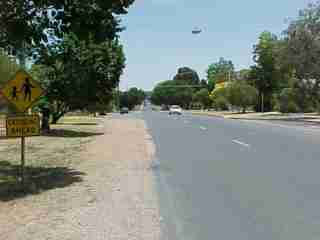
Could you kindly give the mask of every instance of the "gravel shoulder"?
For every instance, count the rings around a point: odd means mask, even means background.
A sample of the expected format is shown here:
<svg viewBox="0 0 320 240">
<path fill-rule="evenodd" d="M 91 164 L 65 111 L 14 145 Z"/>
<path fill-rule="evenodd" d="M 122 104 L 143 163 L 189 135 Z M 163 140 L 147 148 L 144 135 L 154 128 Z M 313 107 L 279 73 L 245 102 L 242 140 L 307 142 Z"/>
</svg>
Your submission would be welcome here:
<svg viewBox="0 0 320 240">
<path fill-rule="evenodd" d="M 49 239 L 69 240 L 74 239 L 90 239 L 94 240 L 103 239 L 145 239 L 156 240 L 160 239 L 160 226 L 157 193 L 155 192 L 153 175 L 151 169 L 151 161 L 155 150 L 150 136 L 147 132 L 144 121 L 140 120 L 120 119 L 106 119 L 100 127 L 104 134 L 94 136 L 94 141 L 84 143 L 78 154 L 82 160 L 70 166 L 70 170 L 80 178 L 69 185 L 54 188 L 36 195 L 32 195 L 22 198 L 0 203 L 0 240 L 4 239 L 8 240 Z"/>
</svg>

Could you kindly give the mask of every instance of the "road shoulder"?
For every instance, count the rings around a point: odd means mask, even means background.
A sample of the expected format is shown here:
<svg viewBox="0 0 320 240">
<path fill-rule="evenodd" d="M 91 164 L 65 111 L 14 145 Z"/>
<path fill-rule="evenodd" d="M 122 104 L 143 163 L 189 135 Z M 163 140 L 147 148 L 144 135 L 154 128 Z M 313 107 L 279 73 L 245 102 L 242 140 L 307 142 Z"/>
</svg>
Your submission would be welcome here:
<svg viewBox="0 0 320 240">
<path fill-rule="evenodd" d="M 150 166 L 154 151 L 154 146 L 142 120 L 112 119 L 104 122 L 105 135 L 97 136 L 94 141 L 88 144 L 81 157 L 87 159 L 78 166 L 74 166 L 74 171 L 84 172 L 82 181 L 65 188 L 58 188 L 43 193 L 43 194 L 30 196 L 7 204 L 12 210 L 0 214 L 0 239 L 24 239 L 57 239 L 61 240 L 82 239 L 160 239 L 160 226 L 157 193 L 155 192 L 153 176 Z"/>
</svg>

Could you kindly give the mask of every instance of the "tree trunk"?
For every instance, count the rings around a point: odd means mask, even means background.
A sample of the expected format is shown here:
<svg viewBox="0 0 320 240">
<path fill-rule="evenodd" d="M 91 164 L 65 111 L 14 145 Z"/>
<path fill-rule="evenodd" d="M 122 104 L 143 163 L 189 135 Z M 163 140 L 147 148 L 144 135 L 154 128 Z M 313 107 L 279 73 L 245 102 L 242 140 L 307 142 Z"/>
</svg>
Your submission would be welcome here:
<svg viewBox="0 0 320 240">
<path fill-rule="evenodd" d="M 42 121 L 41 128 L 42 132 L 46 133 L 50 132 L 50 122 L 49 124 L 50 116 L 50 110 L 47 108 L 45 108 L 41 110 L 42 114 Z"/>
</svg>

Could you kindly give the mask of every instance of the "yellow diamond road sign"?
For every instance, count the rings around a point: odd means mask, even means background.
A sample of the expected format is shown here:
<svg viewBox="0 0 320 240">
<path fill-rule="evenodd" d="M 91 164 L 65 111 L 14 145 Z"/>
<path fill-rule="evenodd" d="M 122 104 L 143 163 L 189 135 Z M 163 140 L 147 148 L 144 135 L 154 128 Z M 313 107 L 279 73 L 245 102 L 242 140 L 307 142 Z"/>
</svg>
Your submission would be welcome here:
<svg viewBox="0 0 320 240">
<path fill-rule="evenodd" d="M 43 94 L 43 90 L 37 82 L 33 80 L 29 74 L 22 70 L 19 70 L 13 79 L 7 82 L 7 83 L 2 90 L 3 95 L 16 107 L 19 112 L 24 112 L 33 105 L 38 98 Z"/>
</svg>

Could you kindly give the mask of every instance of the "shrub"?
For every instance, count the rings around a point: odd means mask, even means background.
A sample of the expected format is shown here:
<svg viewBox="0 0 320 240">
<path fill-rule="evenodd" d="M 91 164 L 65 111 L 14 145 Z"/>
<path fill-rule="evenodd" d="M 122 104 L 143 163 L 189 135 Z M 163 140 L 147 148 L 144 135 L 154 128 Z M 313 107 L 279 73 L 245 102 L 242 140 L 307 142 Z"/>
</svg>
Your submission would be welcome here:
<svg viewBox="0 0 320 240">
<path fill-rule="evenodd" d="M 242 112 L 245 112 L 247 108 L 256 104 L 258 97 L 258 92 L 256 88 L 250 85 L 243 81 L 235 81 L 228 85 L 227 88 L 227 97 L 229 102 L 234 106 L 242 108 Z"/>
<path fill-rule="evenodd" d="M 294 90 L 291 88 L 284 88 L 281 92 L 279 98 L 280 112 L 285 113 L 298 112 L 299 110 L 298 106 L 295 101 L 295 97 Z"/>
<path fill-rule="evenodd" d="M 227 89 L 225 88 L 220 88 L 213 90 L 211 94 L 210 93 L 210 97 L 212 101 L 212 106 L 217 110 L 228 110 L 229 108 L 229 103 L 227 97 Z"/>
</svg>

